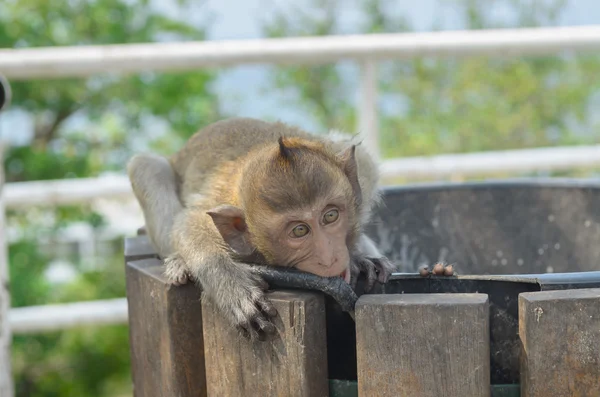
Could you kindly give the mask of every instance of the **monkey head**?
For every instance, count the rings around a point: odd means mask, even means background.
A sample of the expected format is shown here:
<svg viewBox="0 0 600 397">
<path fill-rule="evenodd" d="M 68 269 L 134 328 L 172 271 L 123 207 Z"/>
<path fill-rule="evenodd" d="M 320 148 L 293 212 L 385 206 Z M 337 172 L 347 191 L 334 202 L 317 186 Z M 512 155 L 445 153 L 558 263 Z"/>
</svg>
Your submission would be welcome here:
<svg viewBox="0 0 600 397">
<path fill-rule="evenodd" d="M 349 283 L 351 250 L 356 241 L 359 230 L 357 212 L 362 200 L 355 157 L 355 147 L 351 146 L 342 153 L 334 153 L 322 144 L 297 138 L 280 138 L 278 142 L 268 145 L 253 153 L 238 174 L 238 186 L 233 205 L 221 205 L 208 212 L 227 245 L 239 256 L 259 258 L 264 264 L 291 267 L 325 277 L 342 277 Z"/>
</svg>

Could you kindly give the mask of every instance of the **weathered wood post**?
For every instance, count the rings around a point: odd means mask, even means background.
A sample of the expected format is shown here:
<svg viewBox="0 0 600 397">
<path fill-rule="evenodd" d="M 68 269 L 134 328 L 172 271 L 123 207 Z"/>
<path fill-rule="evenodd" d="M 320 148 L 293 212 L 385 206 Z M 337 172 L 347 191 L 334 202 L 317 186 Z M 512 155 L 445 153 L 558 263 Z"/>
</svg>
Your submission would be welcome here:
<svg viewBox="0 0 600 397">
<path fill-rule="evenodd" d="M 363 295 L 356 304 L 357 366 L 359 396 L 452 397 L 490 397 L 489 309 L 487 294 L 390 294 L 386 295 Z"/>
<path fill-rule="evenodd" d="M 2 196 L 4 183 L 4 170 L 3 165 L 4 145 L 0 140 L 0 396 L 12 397 L 14 394 L 10 357 L 11 341 L 11 334 L 8 319 L 8 314 L 10 307 L 8 261 L 8 257 L 6 235 L 5 208 Z M 6 81 L 0 74 L 0 111 L 7 105 L 10 99 L 10 89 Z"/>
<path fill-rule="evenodd" d="M 205 355 L 208 396 L 315 397 L 329 397 L 325 311 L 325 300 L 321 293 L 305 291 L 288 291 L 278 290 L 270 293 L 269 298 L 279 312 L 274 322 L 277 329 L 277 335 L 274 340 L 252 343 L 242 338 L 227 324 L 210 303 L 203 301 Z"/>
<path fill-rule="evenodd" d="M 201 397 L 206 395 L 204 360 L 204 347 L 202 333 L 202 310 L 200 300 L 200 291 L 191 284 L 179 287 L 171 286 L 164 277 L 162 261 L 158 260 L 147 238 L 142 236 L 125 240 L 126 276 L 132 373 L 134 393 L 134 397 Z"/>
<path fill-rule="evenodd" d="M 240 396 L 325 397 L 329 396 L 324 295 L 318 292 L 277 290 L 268 294 L 279 312 L 274 321 L 278 334 L 273 341 L 252 343 L 242 338 L 226 323 L 209 302 L 201 301 L 200 289 L 193 284 L 177 287 L 170 286 L 163 276 L 163 264 L 156 256 L 147 238 L 142 236 L 125 240 L 126 269 L 133 384 L 135 397 L 163 397 Z"/>
<path fill-rule="evenodd" d="M 519 295 L 519 335 L 522 343 L 521 362 L 521 397 L 568 396 L 600 396 L 600 289 L 578 289 L 524 293 Z"/>
</svg>

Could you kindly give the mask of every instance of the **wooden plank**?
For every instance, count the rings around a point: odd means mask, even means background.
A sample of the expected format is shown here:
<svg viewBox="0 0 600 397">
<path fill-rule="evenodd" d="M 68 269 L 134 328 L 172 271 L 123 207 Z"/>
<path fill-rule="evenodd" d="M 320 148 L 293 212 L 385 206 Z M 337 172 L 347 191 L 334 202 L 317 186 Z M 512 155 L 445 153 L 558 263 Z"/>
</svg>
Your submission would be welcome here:
<svg viewBox="0 0 600 397">
<path fill-rule="evenodd" d="M 131 261 L 136 261 L 142 259 L 154 258 L 158 258 L 156 251 L 149 239 L 146 235 L 141 235 L 139 236 L 126 238 L 124 244 L 124 248 L 125 258 L 126 262 Z"/>
<path fill-rule="evenodd" d="M 522 345 L 521 360 L 521 393 L 522 397 L 547 396 L 600 396 L 600 311 L 600 289 L 580 289 L 576 290 L 549 291 L 525 293 L 519 295 L 519 333 Z"/>
<path fill-rule="evenodd" d="M 360 81 L 359 90 L 360 88 L 359 122 L 358 129 L 364 138 L 366 146 L 373 157 L 378 161 L 381 157 L 379 145 L 379 122 L 378 99 L 378 62 L 372 59 L 368 59 L 361 62 L 360 69 Z"/>
<path fill-rule="evenodd" d="M 12 378 L 11 362 L 10 358 L 11 340 L 11 335 L 8 317 L 10 306 L 8 260 L 5 219 L 5 209 L 2 196 L 2 190 L 4 185 L 3 154 L 3 146 L 0 142 L 0 396 L 12 397 L 14 394 L 14 388 Z"/>
<path fill-rule="evenodd" d="M 201 290 L 192 283 L 175 288 L 164 279 L 162 262 L 156 259 L 145 259 L 126 263 L 126 270 L 132 373 L 135 397 L 162 397 L 166 396 L 189 397 L 206 396 L 206 389 L 204 359 L 204 347 L 202 333 L 202 309 L 200 301 Z"/>
<path fill-rule="evenodd" d="M 388 294 L 384 295 L 364 295 L 358 300 L 356 308 L 357 360 L 358 390 L 359 396 L 430 397 L 490 397 L 489 310 L 487 294 Z"/>
<path fill-rule="evenodd" d="M 242 338 L 228 325 L 210 302 L 203 302 L 203 312 L 206 367 L 206 377 L 209 396 L 230 396 L 325 397 L 329 395 L 328 387 L 325 312 L 324 295 L 316 292 L 279 290 L 268 293 L 279 314 L 274 321 L 278 333 L 274 340 L 254 343 Z"/>
</svg>

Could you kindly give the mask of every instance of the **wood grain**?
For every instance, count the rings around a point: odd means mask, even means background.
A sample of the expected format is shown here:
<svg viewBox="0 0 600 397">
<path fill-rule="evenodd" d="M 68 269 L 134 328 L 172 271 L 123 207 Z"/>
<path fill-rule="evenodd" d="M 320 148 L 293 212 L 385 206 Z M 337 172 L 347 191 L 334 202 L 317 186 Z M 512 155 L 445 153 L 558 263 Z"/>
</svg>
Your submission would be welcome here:
<svg viewBox="0 0 600 397">
<path fill-rule="evenodd" d="M 526 397 L 554 397 L 562 396 L 585 397 L 600 396 L 600 289 L 582 289 L 578 290 L 550 291 L 524 293 L 519 295 L 519 333 L 522 345 L 521 360 L 521 396 Z"/>
<path fill-rule="evenodd" d="M 489 307 L 487 294 L 388 294 L 384 295 L 364 295 L 358 300 L 356 308 L 357 359 L 359 396 L 429 397 L 490 397 Z"/>
<path fill-rule="evenodd" d="M 251 342 L 239 336 L 237 332 L 228 325 L 210 302 L 203 302 L 204 337 L 206 361 L 206 373 L 208 396 L 315 397 L 325 397 L 329 396 L 326 342 L 325 304 L 323 295 L 316 292 L 279 290 L 267 294 L 279 312 L 274 321 L 278 333 L 274 340 Z"/>
<path fill-rule="evenodd" d="M 204 348 L 202 332 L 202 309 L 200 299 L 201 290 L 192 284 L 176 287 L 169 284 L 164 277 L 162 262 L 156 259 L 144 259 L 126 263 L 126 269 L 132 375 L 135 397 L 199 397 L 206 396 L 206 388 L 204 358 Z"/>
</svg>

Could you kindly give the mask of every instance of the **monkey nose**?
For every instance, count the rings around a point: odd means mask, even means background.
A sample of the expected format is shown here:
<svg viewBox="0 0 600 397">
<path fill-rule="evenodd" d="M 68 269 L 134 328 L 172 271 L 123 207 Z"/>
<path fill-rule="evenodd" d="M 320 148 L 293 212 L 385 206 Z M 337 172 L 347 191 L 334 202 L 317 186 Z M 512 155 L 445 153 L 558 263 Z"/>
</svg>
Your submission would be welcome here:
<svg viewBox="0 0 600 397">
<path fill-rule="evenodd" d="M 318 264 L 323 267 L 329 268 L 333 266 L 338 261 L 337 258 L 334 258 L 330 261 L 319 261 Z"/>
</svg>

